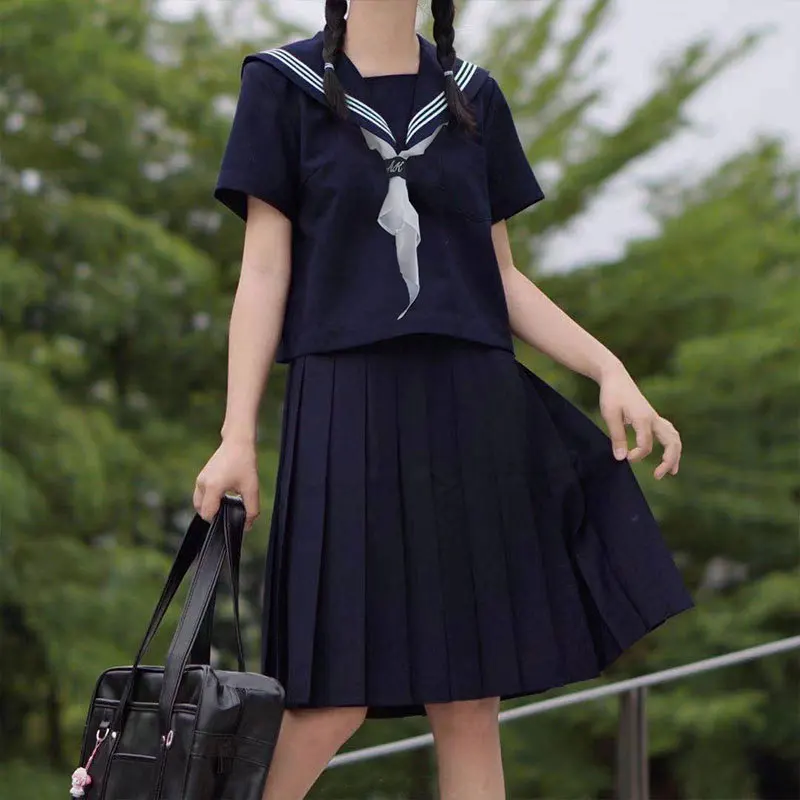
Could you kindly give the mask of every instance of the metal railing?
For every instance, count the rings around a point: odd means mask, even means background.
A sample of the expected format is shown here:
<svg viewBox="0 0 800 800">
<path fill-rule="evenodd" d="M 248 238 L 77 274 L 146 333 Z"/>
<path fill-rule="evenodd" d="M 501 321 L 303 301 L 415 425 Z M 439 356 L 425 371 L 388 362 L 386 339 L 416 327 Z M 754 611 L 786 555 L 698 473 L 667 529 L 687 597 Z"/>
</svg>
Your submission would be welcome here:
<svg viewBox="0 0 800 800">
<path fill-rule="evenodd" d="M 646 709 L 647 687 L 800 648 L 800 636 L 795 636 L 649 674 L 516 707 L 500 713 L 499 722 L 504 723 L 563 707 L 614 695 L 620 695 L 620 709 L 617 744 L 617 778 L 616 795 L 621 800 L 649 800 L 648 742 Z M 328 769 L 396 754 L 432 745 L 434 737 L 429 733 L 384 744 L 339 754 L 329 762 Z"/>
</svg>

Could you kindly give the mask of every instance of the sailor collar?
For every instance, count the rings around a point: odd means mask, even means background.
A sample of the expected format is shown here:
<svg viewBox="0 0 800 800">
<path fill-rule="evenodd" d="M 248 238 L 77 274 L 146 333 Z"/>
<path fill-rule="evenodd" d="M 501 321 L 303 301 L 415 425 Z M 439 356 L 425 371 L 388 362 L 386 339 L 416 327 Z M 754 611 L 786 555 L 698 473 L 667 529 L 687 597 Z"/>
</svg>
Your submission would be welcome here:
<svg viewBox="0 0 800 800">
<path fill-rule="evenodd" d="M 420 64 L 416 82 L 412 113 L 404 142 L 397 142 L 386 121 L 367 101 L 369 94 L 365 80 L 347 55 L 342 53 L 336 68 L 336 73 L 345 92 L 350 121 L 371 132 L 397 150 L 401 147 L 409 149 L 432 133 L 438 126 L 447 121 L 449 116 L 444 91 L 444 77 L 434 44 L 417 33 L 420 47 Z M 273 65 L 301 89 L 320 102 L 327 105 L 323 89 L 324 64 L 322 55 L 323 31 L 318 31 L 314 36 L 249 56 L 245 61 L 258 59 Z M 488 76 L 488 71 L 468 61 L 457 58 L 453 67 L 455 79 L 468 101 L 473 98 Z"/>
<path fill-rule="evenodd" d="M 347 55 L 343 53 L 335 70 L 345 92 L 349 121 L 359 126 L 369 148 L 378 152 L 383 160 L 388 179 L 387 194 L 378 216 L 378 224 L 394 238 L 400 272 L 408 291 L 408 304 L 396 319 L 401 319 L 409 310 L 419 294 L 420 281 L 417 251 L 422 237 L 419 216 L 410 200 L 405 177 L 405 166 L 408 158 L 421 156 L 450 119 L 444 91 L 445 78 L 437 57 L 436 46 L 417 33 L 420 49 L 420 57 L 414 96 L 413 109 L 403 143 L 398 143 L 385 119 L 369 105 L 366 81 Z M 323 86 L 323 32 L 319 31 L 313 37 L 261 52 L 245 59 L 245 66 L 253 57 L 271 64 L 307 94 L 327 107 Z M 487 71 L 470 62 L 457 59 L 453 67 L 454 78 L 468 101 L 472 99 L 488 76 Z"/>
</svg>

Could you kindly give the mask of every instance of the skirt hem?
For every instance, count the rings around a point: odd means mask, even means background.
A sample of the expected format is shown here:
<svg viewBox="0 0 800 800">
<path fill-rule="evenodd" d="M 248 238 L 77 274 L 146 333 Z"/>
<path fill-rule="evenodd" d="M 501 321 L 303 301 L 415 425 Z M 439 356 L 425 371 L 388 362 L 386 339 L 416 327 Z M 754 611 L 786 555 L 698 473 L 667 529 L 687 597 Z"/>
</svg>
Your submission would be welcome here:
<svg viewBox="0 0 800 800">
<path fill-rule="evenodd" d="M 308 703 L 293 703 L 288 698 L 284 707 L 289 710 L 332 708 L 367 708 L 366 718 L 371 719 L 388 719 L 421 716 L 427 716 L 426 704 L 460 702 L 499 696 L 502 702 L 540 694 L 574 684 L 603 677 L 605 672 L 629 649 L 650 633 L 661 627 L 670 619 L 684 612 L 696 608 L 696 603 L 689 598 L 684 604 L 674 607 L 642 634 L 620 644 L 619 652 L 607 658 L 602 665 L 589 668 L 553 682 L 526 689 L 491 694 L 483 693 L 468 693 L 461 696 L 435 696 L 429 699 L 408 703 L 387 704 L 358 702 L 329 702 L 324 704 Z"/>
</svg>

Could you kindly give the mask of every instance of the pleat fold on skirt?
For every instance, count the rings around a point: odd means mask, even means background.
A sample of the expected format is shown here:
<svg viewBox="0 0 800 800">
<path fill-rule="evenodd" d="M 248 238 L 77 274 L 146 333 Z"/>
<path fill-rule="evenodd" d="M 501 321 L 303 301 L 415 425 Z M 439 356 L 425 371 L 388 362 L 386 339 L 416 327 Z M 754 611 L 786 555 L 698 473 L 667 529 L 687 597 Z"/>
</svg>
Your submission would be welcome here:
<svg viewBox="0 0 800 800">
<path fill-rule="evenodd" d="M 509 699 L 596 677 L 628 647 L 672 616 L 695 606 L 627 462 L 616 462 L 604 431 L 504 350 L 450 337 L 423 334 L 397 338 L 349 350 L 303 356 L 290 363 L 287 379 L 280 458 L 265 576 L 262 669 L 285 685 L 287 708 L 365 705 L 371 718 L 425 714 L 424 704 L 496 696 Z"/>
</svg>

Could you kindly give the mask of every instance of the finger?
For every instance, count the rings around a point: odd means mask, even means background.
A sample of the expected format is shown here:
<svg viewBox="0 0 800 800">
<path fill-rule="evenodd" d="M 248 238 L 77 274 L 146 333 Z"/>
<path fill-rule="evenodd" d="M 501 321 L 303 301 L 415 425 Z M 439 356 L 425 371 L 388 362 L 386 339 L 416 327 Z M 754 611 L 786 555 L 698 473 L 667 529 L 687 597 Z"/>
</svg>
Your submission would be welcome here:
<svg viewBox="0 0 800 800">
<path fill-rule="evenodd" d="M 193 496 L 192 500 L 195 511 L 199 514 L 201 510 L 203 500 L 204 492 L 204 485 L 198 480 L 195 485 Z"/>
<path fill-rule="evenodd" d="M 259 515 L 259 491 L 257 481 L 253 481 L 252 485 L 248 484 L 242 491 L 242 496 L 246 512 L 245 525 L 245 530 L 250 530 Z"/>
<path fill-rule="evenodd" d="M 221 501 L 221 496 L 225 491 L 219 487 L 211 485 L 207 485 L 204 494 L 199 514 L 205 521 L 210 523 L 218 511 Z"/>
<path fill-rule="evenodd" d="M 680 463 L 682 454 L 682 443 L 676 431 L 677 447 L 677 453 L 674 462 L 669 472 L 673 475 L 677 475 L 679 470 Z"/>
<path fill-rule="evenodd" d="M 677 461 L 675 465 L 671 471 L 671 474 L 676 475 L 677 475 L 679 470 L 681 458 L 681 454 L 679 454 Z"/>
<path fill-rule="evenodd" d="M 662 458 L 662 462 L 654 472 L 655 478 L 660 479 L 669 473 L 676 474 L 680 458 L 682 446 L 679 434 L 672 424 L 667 420 L 659 417 L 654 425 L 654 430 L 657 438 L 664 448 L 664 452 Z"/>
<path fill-rule="evenodd" d="M 641 460 L 651 453 L 653 444 L 652 420 L 649 418 L 637 418 L 632 421 L 632 425 L 636 433 L 636 438 L 637 446 L 630 451 L 627 458 L 631 462 L 636 462 Z"/>
<path fill-rule="evenodd" d="M 673 441 L 665 445 L 663 456 L 661 462 L 654 472 L 656 479 L 661 479 L 667 474 L 674 474 L 679 461 L 679 446 L 677 442 Z"/>
<path fill-rule="evenodd" d="M 626 432 L 621 408 L 618 407 L 601 412 L 608 428 L 612 444 L 612 448 L 614 455 L 617 460 L 622 460 L 626 457 L 628 450 Z"/>
</svg>

